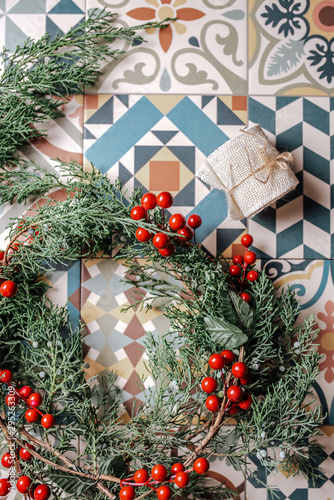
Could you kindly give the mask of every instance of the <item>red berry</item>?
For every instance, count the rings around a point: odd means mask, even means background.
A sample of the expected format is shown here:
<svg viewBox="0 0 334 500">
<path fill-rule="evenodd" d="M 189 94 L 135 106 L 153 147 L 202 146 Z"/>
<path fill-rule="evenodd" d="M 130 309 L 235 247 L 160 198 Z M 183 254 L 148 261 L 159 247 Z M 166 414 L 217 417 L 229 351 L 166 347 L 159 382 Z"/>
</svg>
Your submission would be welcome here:
<svg viewBox="0 0 334 500">
<path fill-rule="evenodd" d="M 153 240 L 153 244 L 156 248 L 161 249 L 166 248 L 170 243 L 170 241 L 169 236 L 163 233 L 158 233 L 154 235 Z"/>
<path fill-rule="evenodd" d="M 27 421 L 27 422 L 32 423 L 36 422 L 38 420 L 39 416 L 38 412 L 34 409 L 28 409 L 25 413 L 25 417 Z"/>
<path fill-rule="evenodd" d="M 215 353 L 211 355 L 208 362 L 210 367 L 215 370 L 219 370 L 223 368 L 225 364 L 225 362 L 221 354 L 217 353 Z"/>
<path fill-rule="evenodd" d="M 239 402 L 239 407 L 245 410 L 248 410 L 250 407 L 252 403 L 252 398 L 250 393 L 248 392 L 247 391 L 244 395 L 243 399 Z"/>
<path fill-rule="evenodd" d="M 247 279 L 252 282 L 257 280 L 259 276 L 258 272 L 254 270 L 247 272 Z"/>
<path fill-rule="evenodd" d="M 1 479 L 0 480 L 0 497 L 2 497 L 7 496 L 11 489 L 11 485 L 8 479 L 4 478 L 3 478 Z"/>
<path fill-rule="evenodd" d="M 16 394 L 8 394 L 5 399 L 6 405 L 12 407 L 17 405 L 20 399 L 18 395 Z"/>
<path fill-rule="evenodd" d="M 241 272 L 241 268 L 237 265 L 233 265 L 229 267 L 229 274 L 232 276 L 236 277 L 240 276 Z"/>
<path fill-rule="evenodd" d="M 185 472 L 181 472 L 177 473 L 175 478 L 174 481 L 177 486 L 181 488 L 182 488 L 186 487 L 189 483 L 190 479 L 188 474 Z"/>
<path fill-rule="evenodd" d="M 134 481 L 137 483 L 143 483 L 147 482 L 150 476 L 149 476 L 148 472 L 144 469 L 140 469 L 136 471 L 133 477 Z"/>
<path fill-rule="evenodd" d="M 237 362 L 233 364 L 232 369 L 232 374 L 237 378 L 241 378 L 246 376 L 248 372 L 248 369 L 245 363 L 241 362 Z"/>
<path fill-rule="evenodd" d="M 195 472 L 199 473 L 197 474 L 202 474 L 208 471 L 210 466 L 208 460 L 203 457 L 202 457 L 195 460 L 193 468 Z"/>
<path fill-rule="evenodd" d="M 130 215 L 130 217 L 134 220 L 141 220 L 146 218 L 146 213 L 145 208 L 139 205 L 132 208 Z"/>
<path fill-rule="evenodd" d="M 239 402 L 242 400 L 244 394 L 243 389 L 239 386 L 233 385 L 229 387 L 229 388 L 227 391 L 227 396 L 230 401 L 238 403 Z"/>
<path fill-rule="evenodd" d="M 234 403 L 233 404 L 229 409 L 228 412 L 229 415 L 233 415 L 237 413 L 238 412 L 240 408 L 239 408 L 238 404 Z"/>
<path fill-rule="evenodd" d="M 13 460 L 13 459 L 10 453 L 6 452 L 1 458 L 1 462 L 2 466 L 6 468 L 10 468 L 12 466 Z"/>
<path fill-rule="evenodd" d="M 32 483 L 31 479 L 28 476 L 24 475 L 18 478 L 16 485 L 17 490 L 21 493 L 24 494 L 28 493 L 29 490 Z"/>
<path fill-rule="evenodd" d="M 181 214 L 177 213 L 176 213 L 169 218 L 169 226 L 175 231 L 177 231 L 181 229 L 186 226 L 186 221 L 184 217 Z"/>
<path fill-rule="evenodd" d="M 160 249 L 158 250 L 161 256 L 162 255 L 164 257 L 168 257 L 174 254 L 175 248 L 173 244 L 171 242 L 166 248 Z"/>
<path fill-rule="evenodd" d="M 132 500 L 135 498 L 136 494 L 134 488 L 130 486 L 124 486 L 126 487 L 122 487 L 119 494 L 119 498 L 122 500 Z"/>
<path fill-rule="evenodd" d="M 8 281 L 3 282 L 0 287 L 0 294 L 1 294 L 5 297 L 9 298 L 15 296 L 15 295 L 17 292 L 17 285 L 12 281 L 8 280 Z"/>
<path fill-rule="evenodd" d="M 29 397 L 32 393 L 32 388 L 29 386 L 24 386 L 19 390 L 19 394 L 25 398 L 29 398 Z"/>
<path fill-rule="evenodd" d="M 182 472 L 184 471 L 184 467 L 182 463 L 175 463 L 171 468 L 172 475 L 173 473 L 174 475 L 180 472 Z"/>
<path fill-rule="evenodd" d="M 145 242 L 149 241 L 152 237 L 154 235 L 147 230 L 143 228 L 138 228 L 136 231 L 136 237 L 139 241 L 144 242 Z"/>
<path fill-rule="evenodd" d="M 47 485 L 43 484 L 39 484 L 34 490 L 34 499 L 37 500 L 47 500 L 50 496 L 51 494 L 50 489 Z"/>
<path fill-rule="evenodd" d="M 202 380 L 201 384 L 202 390 L 207 393 L 210 393 L 215 392 L 218 386 L 218 384 L 216 380 L 212 377 L 206 377 Z"/>
<path fill-rule="evenodd" d="M 242 245 L 248 248 L 248 247 L 252 245 L 253 241 L 253 237 L 249 234 L 246 234 L 241 237 L 241 241 Z"/>
<path fill-rule="evenodd" d="M 251 296 L 247 293 L 245 292 L 240 295 L 241 299 L 248 303 L 251 301 Z"/>
<path fill-rule="evenodd" d="M 4 251 L 0 251 L 0 261 L 2 261 L 4 257 Z"/>
<path fill-rule="evenodd" d="M 247 264 L 251 264 L 255 263 L 257 257 L 255 253 L 251 251 L 246 251 L 244 255 L 244 260 Z"/>
<path fill-rule="evenodd" d="M 141 204 L 146 210 L 150 210 L 155 208 L 157 204 L 157 200 L 155 195 L 152 193 L 146 193 L 141 199 Z"/>
<path fill-rule="evenodd" d="M 190 241 L 193 237 L 193 231 L 187 226 L 186 226 L 176 232 L 178 233 L 176 234 L 180 235 L 179 237 L 181 241 Z"/>
<path fill-rule="evenodd" d="M 172 195 L 168 192 L 162 192 L 156 197 L 157 203 L 161 208 L 165 208 L 166 209 L 172 206 L 173 204 L 173 199 Z"/>
<path fill-rule="evenodd" d="M 13 379 L 13 375 L 11 371 L 6 369 L 2 371 L 1 370 L 0 379 L 2 381 L 0 382 L 9 384 Z"/>
<path fill-rule="evenodd" d="M 162 465 L 160 464 L 158 464 L 154 466 L 151 471 L 151 475 L 153 479 L 160 482 L 164 480 L 167 476 L 168 473 L 166 468 Z"/>
<path fill-rule="evenodd" d="M 31 448 L 29 449 L 35 450 L 35 447 L 32 445 L 28 445 L 27 444 L 27 448 L 24 448 L 21 448 L 19 452 L 19 455 L 21 459 L 25 461 L 29 461 L 32 457 L 33 455 L 29 452 L 28 448 Z"/>
<path fill-rule="evenodd" d="M 251 373 L 250 375 L 249 371 L 245 377 L 241 377 L 239 380 L 241 385 L 248 385 L 250 383 L 251 379 Z"/>
<path fill-rule="evenodd" d="M 221 403 L 220 399 L 216 396 L 214 395 L 210 395 L 206 400 L 206 406 L 208 410 L 214 413 L 217 412 L 220 408 Z"/>
<path fill-rule="evenodd" d="M 48 429 L 54 426 L 54 419 L 53 415 L 49 414 L 45 414 L 42 418 L 41 421 L 41 425 L 46 429 Z"/>
<path fill-rule="evenodd" d="M 230 365 L 234 362 L 235 356 L 233 352 L 229 350 L 224 350 L 221 352 L 221 356 L 222 356 L 224 360 L 226 365 Z"/>
<path fill-rule="evenodd" d="M 38 393 L 34 393 L 29 396 L 28 403 L 31 405 L 29 406 L 37 407 L 41 405 L 42 401 L 42 396 Z"/>
<path fill-rule="evenodd" d="M 233 263 L 236 264 L 242 264 L 243 262 L 243 257 L 240 255 L 235 255 L 233 258 Z"/>
<path fill-rule="evenodd" d="M 166 485 L 163 485 L 158 488 L 156 492 L 157 494 L 157 498 L 160 500 L 169 500 L 172 496 L 172 491 L 170 487 Z"/>
<path fill-rule="evenodd" d="M 195 214 L 194 214 L 189 217 L 187 222 L 189 227 L 193 228 L 191 229 L 196 229 L 201 226 L 202 222 L 202 221 L 201 217 Z"/>
</svg>

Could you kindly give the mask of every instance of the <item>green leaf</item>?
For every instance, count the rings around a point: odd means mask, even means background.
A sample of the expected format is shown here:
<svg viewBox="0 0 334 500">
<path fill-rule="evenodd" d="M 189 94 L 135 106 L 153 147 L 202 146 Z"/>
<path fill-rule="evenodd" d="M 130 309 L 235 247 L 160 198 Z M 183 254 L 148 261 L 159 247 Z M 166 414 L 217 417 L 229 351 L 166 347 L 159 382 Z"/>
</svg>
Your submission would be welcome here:
<svg viewBox="0 0 334 500">
<path fill-rule="evenodd" d="M 221 299 L 222 310 L 223 316 L 227 321 L 233 324 L 237 324 L 238 318 L 236 312 L 230 297 L 225 291 L 224 294 Z"/>
<path fill-rule="evenodd" d="M 253 323 L 253 311 L 250 307 L 248 303 L 246 302 L 238 295 L 232 290 L 229 290 L 229 293 L 234 306 L 238 316 L 245 328 L 249 329 Z"/>
<path fill-rule="evenodd" d="M 225 348 L 229 348 L 229 349 L 238 347 L 248 341 L 248 336 L 239 328 L 231 323 L 220 317 L 205 317 L 204 320 L 206 325 L 206 329 L 211 335 L 213 340 L 221 344 Z"/>
<path fill-rule="evenodd" d="M 120 477 L 126 473 L 126 466 L 123 457 L 120 455 L 116 456 L 112 455 L 111 456 L 101 459 L 99 463 L 99 474 L 114 475 Z"/>
<path fill-rule="evenodd" d="M 65 492 L 69 494 L 74 494 L 79 496 L 84 494 L 89 488 L 96 484 L 96 481 L 86 478 L 71 474 L 55 469 L 49 476 L 50 480 L 54 483 Z M 85 472 L 77 468 L 74 470 L 80 470 L 81 472 Z"/>
</svg>

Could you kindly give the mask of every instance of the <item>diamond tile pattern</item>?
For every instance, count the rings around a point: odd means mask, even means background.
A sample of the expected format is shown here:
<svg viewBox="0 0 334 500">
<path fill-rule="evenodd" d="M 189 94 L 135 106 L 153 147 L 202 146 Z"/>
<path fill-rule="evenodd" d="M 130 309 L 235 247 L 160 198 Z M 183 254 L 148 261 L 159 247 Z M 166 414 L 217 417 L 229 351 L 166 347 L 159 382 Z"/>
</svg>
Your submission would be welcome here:
<svg viewBox="0 0 334 500">
<path fill-rule="evenodd" d="M 225 461 L 217 460 L 212 464 L 211 476 L 237 489 L 240 500 L 267 500 L 266 485 L 276 485 L 279 500 L 334 500 L 333 470 L 334 402 L 333 378 L 334 328 L 333 270 L 334 244 L 334 75 L 331 48 L 334 26 L 334 6 L 332 1 L 302 0 L 231 0 L 119 0 L 0 0 L 0 44 L 12 51 L 29 37 L 38 38 L 47 31 L 53 36 L 81 22 L 93 8 L 106 8 L 118 14 L 118 23 L 129 25 L 176 16 L 178 20 L 165 30 L 151 29 L 141 33 L 148 43 L 137 43 L 131 47 L 115 44 L 126 52 L 119 59 L 105 64 L 99 82 L 82 96 L 73 96 L 64 109 L 65 117 L 48 124 L 48 136 L 25 147 L 21 153 L 53 173 L 56 157 L 64 161 L 75 160 L 88 169 L 92 163 L 112 180 L 119 176 L 130 193 L 135 185 L 157 193 L 163 190 L 171 191 L 175 201 L 170 213 L 200 214 L 204 222 L 197 232 L 197 238 L 211 254 L 222 253 L 226 258 L 241 252 L 240 237 L 246 232 L 252 233 L 259 267 L 263 267 L 277 286 L 292 286 L 301 302 L 301 319 L 313 313 L 319 326 L 320 376 L 314 390 L 326 416 L 320 439 L 327 451 L 319 462 L 325 472 L 316 485 L 310 484 L 307 478 L 267 474 L 255 456 L 248 458 L 262 484 L 252 479 L 247 481 Z M 161 310 L 122 310 L 133 303 L 135 290 L 121 282 L 128 270 L 111 259 L 93 259 L 87 262 L 77 262 L 66 269 L 58 269 L 43 278 L 54 285 L 49 294 L 58 304 L 65 304 L 69 296 L 68 308 L 73 327 L 81 319 L 86 328 L 85 351 L 89 376 L 116 369 L 118 376 L 117 382 L 124 390 L 123 404 L 130 415 L 152 382 L 146 370 L 144 341 L 146 332 L 167 333 L 169 325 Z M 196 177 L 196 172 L 208 155 L 247 125 L 259 122 L 268 137 L 279 149 L 291 151 L 294 158 L 294 170 L 300 182 L 296 190 L 251 219 L 232 222 L 227 221 L 227 206 L 224 193 L 211 189 Z M 39 200 L 31 199 L 28 205 L 0 206 L 0 247 L 6 246 L 6 228 L 10 219 L 21 215 Z M 65 193 L 57 190 L 51 197 L 61 200 Z"/>
</svg>

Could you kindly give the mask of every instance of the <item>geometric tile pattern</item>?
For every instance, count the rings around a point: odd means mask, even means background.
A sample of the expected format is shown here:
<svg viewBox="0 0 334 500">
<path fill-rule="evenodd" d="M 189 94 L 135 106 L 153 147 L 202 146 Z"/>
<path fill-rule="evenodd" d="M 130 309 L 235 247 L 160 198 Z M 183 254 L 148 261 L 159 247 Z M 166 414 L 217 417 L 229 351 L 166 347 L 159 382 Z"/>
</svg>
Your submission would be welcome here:
<svg viewBox="0 0 334 500">
<path fill-rule="evenodd" d="M 331 122 L 331 99 L 323 97 L 260 97 L 250 96 L 249 101 L 249 121 L 260 124 L 272 142 L 276 142 L 277 147 L 291 151 L 294 157 L 294 170 L 300 182 L 296 189 L 272 206 L 249 220 L 249 230 L 257 234 L 256 249 L 261 257 L 310 259 L 319 258 L 330 258 L 333 254 L 331 243 L 332 226 L 331 215 L 332 197 L 330 168 L 331 156 L 331 133 L 334 133 Z"/>
<path fill-rule="evenodd" d="M 332 1 L 310 0 L 306 1 L 294 0 L 285 1 L 265 0 L 253 0 L 249 2 L 249 94 L 290 95 L 334 95 L 333 61 L 330 55 L 334 25 L 334 6 Z"/>
<path fill-rule="evenodd" d="M 208 155 L 244 127 L 247 122 L 247 99 L 243 96 L 183 95 L 85 95 L 84 151 L 85 159 L 97 168 L 108 175 L 112 181 L 119 177 L 130 193 L 135 186 L 142 186 L 144 192 L 151 191 L 157 194 L 163 190 L 168 190 L 174 195 L 174 204 L 170 211 L 172 213 L 179 212 L 186 216 L 190 215 L 196 206 L 196 212 L 206 221 L 197 232 L 197 241 L 201 242 L 213 255 L 217 251 L 231 257 L 231 246 L 246 229 L 246 220 L 234 222 L 227 222 L 227 203 L 223 191 L 212 190 L 195 176 L 196 169 L 203 163 Z"/>
<path fill-rule="evenodd" d="M 251 469 L 255 470 L 255 477 L 249 478 L 246 482 L 246 499 L 251 500 L 264 499 L 268 498 L 272 499 L 276 498 L 282 500 L 315 500 L 320 499 L 329 500 L 333 499 L 334 483 L 334 427 L 323 427 L 320 434 L 315 438 L 316 442 L 325 446 L 325 451 L 317 460 L 316 465 L 320 466 L 322 470 L 321 476 L 314 485 L 308 478 L 301 475 L 294 477 L 288 477 L 286 473 L 282 471 L 276 473 L 270 472 L 268 473 L 255 454 L 247 458 Z M 267 497 L 265 485 L 276 486 L 275 494 Z M 269 456 L 271 449 L 266 449 Z"/>
<path fill-rule="evenodd" d="M 148 29 L 140 33 L 148 43 L 131 46 L 118 45 L 127 52 L 118 60 L 107 63 L 103 68 L 103 75 L 94 87 L 88 90 L 89 94 L 116 92 L 147 94 L 152 93 L 181 93 L 185 94 L 192 93 L 206 94 L 211 93 L 244 95 L 247 91 L 247 2 L 240 0 L 230 2 L 179 0 L 124 0 L 120 2 L 106 2 L 102 0 L 87 0 L 87 11 L 96 8 L 101 9 L 106 6 L 112 13 L 117 13 L 119 21 L 122 25 L 131 26 L 150 21 L 161 21 L 167 17 L 178 19 L 165 29 Z"/>
</svg>

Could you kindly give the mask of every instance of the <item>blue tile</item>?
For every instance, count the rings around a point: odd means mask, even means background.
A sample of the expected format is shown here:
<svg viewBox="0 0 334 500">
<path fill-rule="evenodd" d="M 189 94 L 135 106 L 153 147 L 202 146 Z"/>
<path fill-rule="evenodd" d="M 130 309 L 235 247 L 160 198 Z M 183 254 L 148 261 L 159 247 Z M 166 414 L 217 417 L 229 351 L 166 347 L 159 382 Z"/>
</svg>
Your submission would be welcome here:
<svg viewBox="0 0 334 500">
<path fill-rule="evenodd" d="M 228 210 L 227 203 L 225 195 L 222 191 L 216 190 L 212 190 L 188 215 L 195 213 L 199 215 L 206 222 L 196 230 L 197 243 L 202 241 L 217 228 L 220 223 L 227 218 L 227 214 Z M 212 207 L 216 207 L 213 211 Z M 210 217 L 207 215 L 210 214 Z"/>
<path fill-rule="evenodd" d="M 163 116 L 161 112 L 144 96 L 143 96 L 112 126 L 88 149 L 85 155 L 87 159 L 95 165 L 102 173 L 106 173 L 110 168 L 113 165 L 160 120 Z"/>
<path fill-rule="evenodd" d="M 184 134 L 207 156 L 215 150 L 229 139 L 215 124 L 187 97 L 185 97 L 166 115 L 179 129 Z"/>
<path fill-rule="evenodd" d="M 329 112 L 311 102 L 306 97 L 303 102 L 303 120 L 324 133 L 329 135 Z"/>
<path fill-rule="evenodd" d="M 303 160 L 304 170 L 308 172 L 327 183 L 330 183 L 330 162 L 326 159 L 308 148 L 304 145 L 303 152 Z"/>
<path fill-rule="evenodd" d="M 265 129 L 274 134 L 276 130 L 276 120 L 275 111 L 260 103 L 256 99 L 249 98 L 249 120 L 253 122 L 258 123 Z"/>
<path fill-rule="evenodd" d="M 112 96 L 111 98 L 102 105 L 86 122 L 86 124 L 112 124 L 113 122 L 113 112 L 114 100 Z"/>
<path fill-rule="evenodd" d="M 277 234 L 277 256 L 281 256 L 297 247 L 303 243 L 303 221 L 300 221 Z"/>
<path fill-rule="evenodd" d="M 276 145 L 278 150 L 282 151 L 286 150 L 291 151 L 298 148 L 303 144 L 302 123 L 300 123 L 282 133 L 277 135 L 276 140 Z"/>
<path fill-rule="evenodd" d="M 304 195 L 304 219 L 325 231 L 325 232 L 330 233 L 330 210 L 319 204 L 310 198 Z"/>
</svg>

